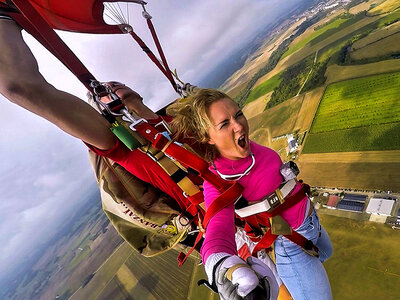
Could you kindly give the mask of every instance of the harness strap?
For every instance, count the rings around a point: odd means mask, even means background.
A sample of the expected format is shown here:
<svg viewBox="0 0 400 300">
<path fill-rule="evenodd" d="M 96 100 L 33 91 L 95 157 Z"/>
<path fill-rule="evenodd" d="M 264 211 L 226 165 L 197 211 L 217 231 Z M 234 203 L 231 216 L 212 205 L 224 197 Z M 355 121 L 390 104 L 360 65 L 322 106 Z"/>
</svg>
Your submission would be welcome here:
<svg viewBox="0 0 400 300">
<path fill-rule="evenodd" d="M 208 168 L 208 163 L 202 158 L 181 146 L 174 143 L 158 132 L 159 131 L 146 122 L 142 122 L 135 126 L 135 130 L 142 136 L 148 140 L 152 145 L 155 148 L 163 152 L 167 155 L 174 158 L 181 163 L 197 171 L 204 180 L 206 180 L 216 187 L 220 192 L 224 192 L 231 187 L 232 183 L 226 181 L 221 178 L 217 175 L 211 172 Z M 240 185 L 235 182 L 234 185 Z M 238 197 L 234 198 L 237 199 Z"/>
<path fill-rule="evenodd" d="M 184 262 L 185 262 L 187 258 L 193 251 L 201 240 L 204 234 L 202 231 L 200 231 L 194 243 L 194 245 L 186 254 L 182 252 L 180 253 L 179 254 L 177 258 L 178 262 L 178 266 L 182 266 Z"/>
<path fill-rule="evenodd" d="M 204 216 L 203 224 L 204 228 L 206 228 L 211 218 L 218 212 L 225 207 L 229 205 L 234 203 L 237 199 L 238 194 L 240 198 L 243 188 L 238 184 L 232 184 L 226 191 L 218 196 L 211 204 L 206 211 L 205 218 Z"/>
<path fill-rule="evenodd" d="M 259 240 L 251 255 L 256 255 L 259 250 L 264 249 L 268 249 L 279 235 L 274 233 L 273 235 L 271 226 L 270 219 L 281 214 L 282 212 L 296 204 L 303 199 L 305 194 L 308 194 L 310 187 L 303 183 L 301 189 L 294 194 L 289 196 L 283 203 L 270 212 L 264 212 L 257 215 L 251 215 L 244 218 L 245 222 L 245 230 L 254 241 Z M 304 251 L 313 256 L 318 256 L 318 248 L 313 244 L 314 243 L 290 228 L 291 232 L 290 234 L 283 234 L 283 236 L 300 246 Z M 265 228 L 269 227 L 266 233 L 262 235 L 261 239 L 258 238 L 262 233 L 261 225 Z"/>
<path fill-rule="evenodd" d="M 314 245 L 312 241 L 305 238 L 304 236 L 293 230 L 291 234 L 289 235 L 284 235 L 284 237 L 285 237 L 298 245 L 306 252 L 311 255 L 314 256 L 318 257 L 319 256 L 318 252 L 318 248 Z"/>
<path fill-rule="evenodd" d="M 274 209 L 270 212 L 263 212 L 262 215 L 269 217 L 273 217 L 280 214 L 284 211 L 293 206 L 299 202 L 303 199 L 305 195 L 309 194 L 310 188 L 310 186 L 306 184 L 302 184 L 301 189 L 294 194 L 288 196 L 284 203 L 283 203 Z"/>
<path fill-rule="evenodd" d="M 283 184 L 280 188 L 275 190 L 272 194 L 267 196 L 261 201 L 255 204 L 247 205 L 235 210 L 236 214 L 243 218 L 256 214 L 263 212 L 266 212 L 278 206 L 285 202 L 285 198 L 292 192 L 295 187 L 297 181 L 295 179 L 291 179 Z"/>
<path fill-rule="evenodd" d="M 152 36 L 159 54 L 163 63 L 165 71 L 165 73 L 164 73 L 169 80 L 173 86 L 174 89 L 177 90 L 176 85 L 176 84 L 173 78 L 165 56 L 160 43 L 154 27 L 151 21 L 151 18 L 146 18 L 147 24 Z"/>
<path fill-rule="evenodd" d="M 96 79 L 87 69 L 78 58 L 56 33 L 51 27 L 41 16 L 27 0 L 13 0 L 13 2 L 21 13 L 17 13 L 9 12 L 10 16 L 21 26 L 31 34 L 44 46 L 60 60 L 86 87 L 90 91 L 92 91 L 92 87 L 90 86 L 90 82 Z"/>
<path fill-rule="evenodd" d="M 257 256 L 257 252 L 261 250 L 262 249 L 268 249 L 276 239 L 279 236 L 277 235 L 272 234 L 271 229 L 267 229 L 269 230 L 266 232 L 258 243 L 253 250 L 252 253 L 253 256 Z"/>
</svg>

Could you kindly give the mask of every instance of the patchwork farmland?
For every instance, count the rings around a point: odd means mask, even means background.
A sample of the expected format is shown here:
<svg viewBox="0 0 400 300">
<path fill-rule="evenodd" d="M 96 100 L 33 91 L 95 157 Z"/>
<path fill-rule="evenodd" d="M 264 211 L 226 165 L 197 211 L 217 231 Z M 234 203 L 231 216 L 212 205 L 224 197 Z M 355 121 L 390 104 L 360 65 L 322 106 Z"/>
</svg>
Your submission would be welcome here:
<svg viewBox="0 0 400 300">
<path fill-rule="evenodd" d="M 372 150 L 393 150 L 400 149 L 400 141 L 399 137 L 400 127 L 400 107 L 398 103 L 400 96 L 400 74 L 398 72 L 354 79 L 333 84 L 327 87 L 315 117 L 308 137 L 302 153 L 344 152 Z"/>
</svg>

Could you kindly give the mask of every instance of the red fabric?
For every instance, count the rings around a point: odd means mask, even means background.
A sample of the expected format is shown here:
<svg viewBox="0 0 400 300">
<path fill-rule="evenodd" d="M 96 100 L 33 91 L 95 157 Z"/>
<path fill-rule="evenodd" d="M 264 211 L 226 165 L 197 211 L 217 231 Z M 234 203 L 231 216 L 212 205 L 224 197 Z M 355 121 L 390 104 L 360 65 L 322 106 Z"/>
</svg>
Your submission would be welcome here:
<svg viewBox="0 0 400 300">
<path fill-rule="evenodd" d="M 114 25 L 107 25 L 103 19 L 103 11 L 104 9 L 103 2 L 116 2 L 119 0 L 70 0 L 66 1 L 56 0 L 28 0 L 32 5 L 51 26 L 52 28 L 57 29 L 76 32 L 95 33 L 120 34 L 122 33 L 118 26 Z M 3 4 L 6 0 L 0 0 Z M 129 0 L 123 0 L 126 2 L 132 2 Z"/>
<path fill-rule="evenodd" d="M 130 151 L 130 150 L 118 140 L 112 149 L 103 151 L 91 145 L 87 145 L 94 153 L 109 158 L 123 167 L 129 172 L 138 178 L 153 185 L 155 187 L 166 193 L 178 201 L 179 205 L 183 210 L 186 206 L 187 200 L 183 195 L 182 191 L 172 179 L 168 176 L 164 170 L 147 155 L 137 150 Z"/>
<path fill-rule="evenodd" d="M 252 255 L 249 248 L 247 244 L 245 244 L 239 249 L 238 250 L 238 256 L 245 260 L 246 261 L 248 257 L 252 256 Z"/>
<path fill-rule="evenodd" d="M 188 201 L 184 196 L 182 191 L 179 187 L 163 169 L 147 155 L 138 150 L 131 151 L 118 140 L 117 141 L 113 148 L 108 150 L 101 150 L 91 145 L 87 144 L 88 147 L 95 153 L 108 158 L 122 166 L 129 172 L 138 178 L 153 185 L 154 186 L 177 200 L 181 208 L 184 209 L 188 206 Z M 168 117 L 159 117 L 157 119 L 149 120 L 149 124 L 154 126 L 162 120 L 169 122 L 172 119 Z M 164 129 L 157 126 L 157 129 L 163 131 Z"/>
</svg>

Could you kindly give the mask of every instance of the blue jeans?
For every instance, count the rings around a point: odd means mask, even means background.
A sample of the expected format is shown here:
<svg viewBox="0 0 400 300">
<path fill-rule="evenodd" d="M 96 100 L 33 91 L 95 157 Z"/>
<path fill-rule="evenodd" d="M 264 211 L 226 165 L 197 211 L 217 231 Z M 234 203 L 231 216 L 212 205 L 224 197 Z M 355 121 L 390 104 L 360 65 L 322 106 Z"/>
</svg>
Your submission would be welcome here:
<svg viewBox="0 0 400 300">
<path fill-rule="evenodd" d="M 310 255 L 303 251 L 300 247 L 284 237 L 280 236 L 276 239 L 275 244 L 276 264 L 278 273 L 292 296 L 294 300 L 325 300 L 332 299 L 331 289 L 327 275 L 322 263 L 332 255 L 332 245 L 327 233 L 320 224 L 319 218 L 314 208 L 310 216 L 306 218 L 300 227 L 296 231 L 312 241 L 319 249 L 319 258 Z"/>
</svg>

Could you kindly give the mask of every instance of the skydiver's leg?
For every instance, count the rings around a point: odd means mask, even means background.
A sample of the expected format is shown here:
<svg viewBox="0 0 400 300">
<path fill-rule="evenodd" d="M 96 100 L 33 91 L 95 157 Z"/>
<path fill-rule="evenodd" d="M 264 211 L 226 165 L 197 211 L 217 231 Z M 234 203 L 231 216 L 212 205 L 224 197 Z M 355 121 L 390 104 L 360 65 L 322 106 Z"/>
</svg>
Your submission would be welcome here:
<svg viewBox="0 0 400 300">
<path fill-rule="evenodd" d="M 66 132 L 87 142 L 101 149 L 111 149 L 115 142 L 115 138 L 109 129 L 109 125 L 107 121 L 91 107 L 87 103 L 72 95 L 58 90 L 48 83 L 39 72 L 37 62 L 30 50 L 23 40 L 20 28 L 14 21 L 5 19 L 0 19 L 0 93 L 13 102 L 48 120 L 56 125 Z"/>
</svg>

